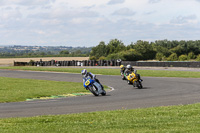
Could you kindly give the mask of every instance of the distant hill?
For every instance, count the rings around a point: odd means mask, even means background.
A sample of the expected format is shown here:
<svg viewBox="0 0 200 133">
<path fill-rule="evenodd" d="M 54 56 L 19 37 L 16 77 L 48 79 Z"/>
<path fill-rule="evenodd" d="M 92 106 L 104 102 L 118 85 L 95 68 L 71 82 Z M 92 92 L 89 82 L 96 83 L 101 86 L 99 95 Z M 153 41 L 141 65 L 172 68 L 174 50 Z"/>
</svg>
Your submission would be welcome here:
<svg viewBox="0 0 200 133">
<path fill-rule="evenodd" d="M 89 56 L 90 52 L 92 48 L 93 47 L 81 47 L 63 46 L 28 46 L 14 45 L 12 46 L 0 46 L 0 57 L 34 57 L 45 56 L 43 57 L 60 56 L 70 56 L 68 57 L 75 56 Z"/>
</svg>

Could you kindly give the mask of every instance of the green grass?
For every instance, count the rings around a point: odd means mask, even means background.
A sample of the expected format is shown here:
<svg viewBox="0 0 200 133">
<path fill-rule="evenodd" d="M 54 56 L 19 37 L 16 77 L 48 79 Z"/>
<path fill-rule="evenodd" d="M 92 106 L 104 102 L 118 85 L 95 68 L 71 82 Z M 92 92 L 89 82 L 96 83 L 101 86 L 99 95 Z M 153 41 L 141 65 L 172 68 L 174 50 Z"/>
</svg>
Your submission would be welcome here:
<svg viewBox="0 0 200 133">
<path fill-rule="evenodd" d="M 138 72 L 141 76 L 154 77 L 174 77 L 189 78 L 200 78 L 200 72 L 188 71 L 176 71 L 160 70 L 138 70 Z"/>
<path fill-rule="evenodd" d="M 71 93 L 88 92 L 83 88 L 83 84 L 81 83 L 68 82 L 58 81 L 37 80 L 33 79 L 24 79 L 14 78 L 0 77 L 0 86 L 1 84 L 0 91 L 0 102 L 11 102 L 24 101 L 29 98 L 33 98 L 49 96 L 54 95 L 67 94 Z"/>
<path fill-rule="evenodd" d="M 175 77 L 192 78 L 200 78 L 200 72 L 188 71 L 177 71 L 159 70 L 138 70 L 138 73 L 143 77 L 147 76 L 150 77 Z M 0 67 L 0 69 L 7 69 L 24 70 L 41 71 L 47 71 L 62 72 L 77 73 L 81 73 L 81 70 L 85 68 L 66 68 L 58 67 L 54 68 L 50 67 Z M 120 75 L 120 69 L 103 69 L 91 68 L 87 68 L 87 70 L 95 74 L 110 75 Z"/>
<path fill-rule="evenodd" d="M 74 114 L 66 115 L 42 116 L 22 118 L 12 118 L 0 119 L 0 132 L 3 133 L 7 132 L 18 133 L 47 133 L 45 132 L 53 133 L 57 132 L 62 133 L 64 132 L 69 133 L 79 132 L 84 133 L 91 133 L 95 132 L 102 133 L 128 133 L 139 132 L 143 133 L 148 132 L 168 133 L 181 132 L 179 133 L 186 132 L 196 132 L 196 133 L 200 132 L 200 104 L 194 104 L 190 105 L 171 106 L 165 107 L 158 107 L 142 109 L 124 110 L 110 111 L 87 113 Z"/>
</svg>

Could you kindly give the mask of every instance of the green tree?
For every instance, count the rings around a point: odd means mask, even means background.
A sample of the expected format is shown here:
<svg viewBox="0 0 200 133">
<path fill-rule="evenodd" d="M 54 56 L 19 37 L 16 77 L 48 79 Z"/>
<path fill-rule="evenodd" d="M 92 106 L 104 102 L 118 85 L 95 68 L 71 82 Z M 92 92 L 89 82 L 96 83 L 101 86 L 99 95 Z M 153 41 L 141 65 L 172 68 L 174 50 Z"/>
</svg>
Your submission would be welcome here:
<svg viewBox="0 0 200 133">
<path fill-rule="evenodd" d="M 171 54 L 172 53 L 175 53 L 179 56 L 183 54 L 185 54 L 184 49 L 181 45 L 178 45 L 177 47 L 170 49 Z"/>
<path fill-rule="evenodd" d="M 100 44 L 95 47 L 93 47 L 90 53 L 90 56 L 95 56 L 97 59 L 102 56 L 107 56 L 108 51 L 107 50 L 107 45 L 106 47 L 105 42 L 102 41 L 99 43 Z"/>
<path fill-rule="evenodd" d="M 161 53 L 165 56 L 169 56 L 170 54 L 169 50 L 167 48 L 160 46 L 153 46 L 155 52 L 156 50 L 157 53 Z"/>
<path fill-rule="evenodd" d="M 123 54 L 123 58 L 127 61 L 137 61 L 143 59 L 142 54 L 135 50 L 135 49 L 131 49 L 129 50 L 124 52 Z"/>
<path fill-rule="evenodd" d="M 144 41 L 139 40 L 139 42 L 138 40 L 134 47 L 135 50 L 142 55 L 142 58 L 143 60 L 154 59 L 156 54 L 156 50 L 155 52 L 151 44 L 148 43 L 150 42 Z"/>
<path fill-rule="evenodd" d="M 131 44 L 126 47 L 126 50 L 134 49 L 134 43 L 132 41 Z"/>
<path fill-rule="evenodd" d="M 67 50 L 63 50 L 58 53 L 61 55 L 68 55 L 69 53 L 69 51 Z"/>
<path fill-rule="evenodd" d="M 110 41 L 107 46 L 108 52 L 108 54 L 116 53 L 120 52 L 124 50 L 126 50 L 126 48 L 124 44 L 122 43 L 123 42 L 117 39 L 114 39 Z"/>
</svg>

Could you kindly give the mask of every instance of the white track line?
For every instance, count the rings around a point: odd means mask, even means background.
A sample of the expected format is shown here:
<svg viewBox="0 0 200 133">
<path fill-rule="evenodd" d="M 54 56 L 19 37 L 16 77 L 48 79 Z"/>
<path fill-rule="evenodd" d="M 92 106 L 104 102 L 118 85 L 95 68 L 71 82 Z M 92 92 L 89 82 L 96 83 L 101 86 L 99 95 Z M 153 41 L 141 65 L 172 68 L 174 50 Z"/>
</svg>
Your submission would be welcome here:
<svg viewBox="0 0 200 133">
<path fill-rule="evenodd" d="M 111 90 L 109 92 L 116 90 L 113 88 L 114 87 L 108 86 Z"/>
</svg>

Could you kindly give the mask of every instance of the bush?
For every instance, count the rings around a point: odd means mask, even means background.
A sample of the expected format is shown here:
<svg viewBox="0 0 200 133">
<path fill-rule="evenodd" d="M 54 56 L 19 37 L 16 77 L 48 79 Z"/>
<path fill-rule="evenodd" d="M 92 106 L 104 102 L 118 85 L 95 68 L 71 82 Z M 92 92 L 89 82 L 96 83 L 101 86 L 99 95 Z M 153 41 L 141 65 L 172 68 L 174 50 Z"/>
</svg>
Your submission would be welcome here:
<svg viewBox="0 0 200 133">
<path fill-rule="evenodd" d="M 182 61 L 184 61 L 188 59 L 188 56 L 186 55 L 181 55 L 180 57 L 179 55 L 179 60 Z"/>
<path fill-rule="evenodd" d="M 106 57 L 102 56 L 97 60 L 106 60 Z"/>
<path fill-rule="evenodd" d="M 134 49 L 130 49 L 130 50 L 123 51 L 119 53 L 111 54 L 109 54 L 106 58 L 107 60 L 116 59 L 120 59 L 124 61 L 137 61 L 141 59 L 142 59 L 142 55 Z"/>
<path fill-rule="evenodd" d="M 178 59 L 177 54 L 176 53 L 172 53 L 167 59 L 169 61 L 177 61 Z"/>
<path fill-rule="evenodd" d="M 89 57 L 90 60 L 96 60 L 96 57 L 94 56 Z"/>
<path fill-rule="evenodd" d="M 157 53 L 156 56 L 156 60 L 160 60 L 159 61 L 163 60 L 164 55 L 161 53 Z"/>
<path fill-rule="evenodd" d="M 29 63 L 30 66 L 34 66 L 33 65 L 35 61 L 34 60 L 30 60 Z"/>
<path fill-rule="evenodd" d="M 191 59 L 195 59 L 195 54 L 192 52 L 191 51 L 188 55 L 188 59 L 190 60 Z"/>
<path fill-rule="evenodd" d="M 196 61 L 200 61 L 200 54 L 199 54 L 196 59 Z"/>
</svg>

